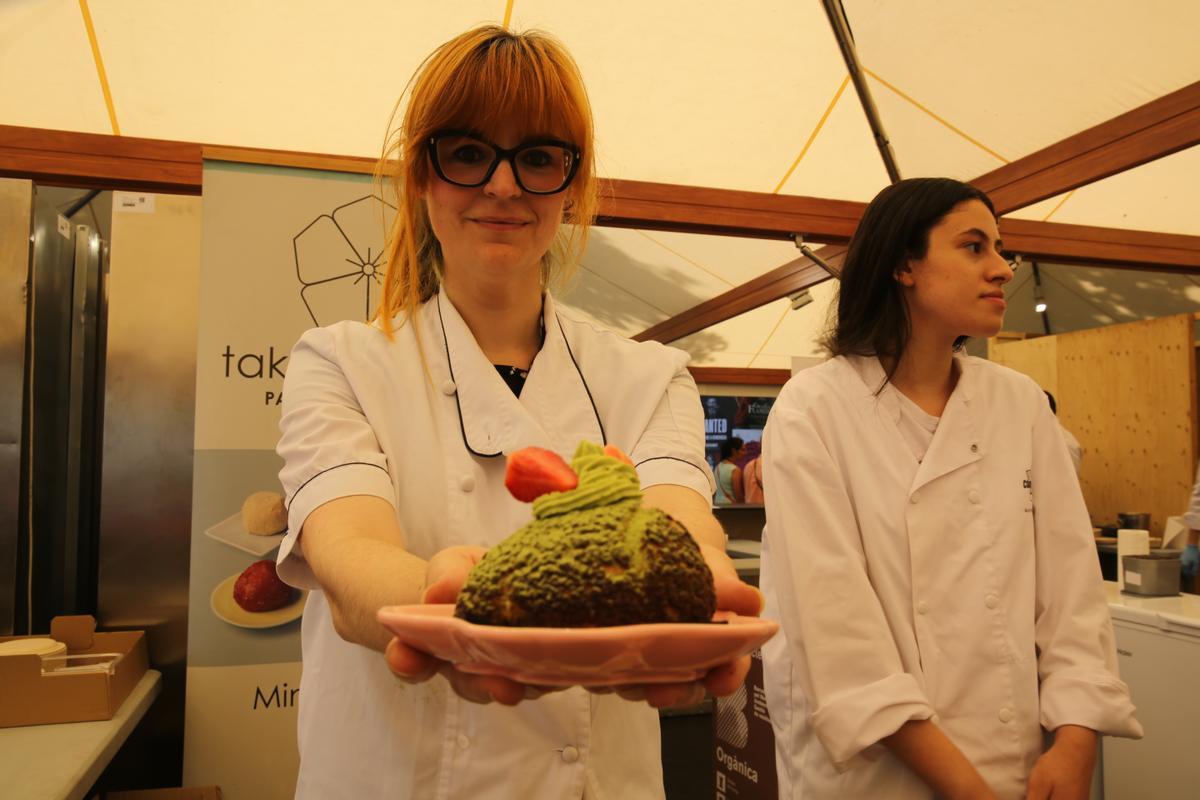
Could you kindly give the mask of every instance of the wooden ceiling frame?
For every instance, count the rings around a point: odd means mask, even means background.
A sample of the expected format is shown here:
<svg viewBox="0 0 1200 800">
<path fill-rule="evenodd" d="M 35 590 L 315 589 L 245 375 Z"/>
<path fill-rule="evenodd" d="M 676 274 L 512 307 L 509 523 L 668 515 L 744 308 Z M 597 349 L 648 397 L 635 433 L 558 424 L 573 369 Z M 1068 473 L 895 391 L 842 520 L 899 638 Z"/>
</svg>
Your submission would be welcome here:
<svg viewBox="0 0 1200 800">
<path fill-rule="evenodd" d="M 601 181 L 600 202 L 596 224 L 605 226 L 772 239 L 790 239 L 799 232 L 809 242 L 844 243 L 849 240 L 866 205 L 860 202 L 701 187 L 613 179 Z"/>
<path fill-rule="evenodd" d="M 203 161 L 211 160 L 367 174 L 374 173 L 375 159 L 256 148 L 235 147 L 0 125 L 0 176 L 27 178 L 43 184 L 112 190 L 134 190 L 194 195 L 201 194 Z M 798 231 L 813 243 L 846 243 L 866 205 L 858 202 L 602 178 L 597 224 L 608 226 L 789 240 Z"/>
<path fill-rule="evenodd" d="M 981 176 L 970 182 L 988 193 L 1000 215 L 1200 144 L 1200 82 L 1196 82 Z M 1200 274 L 1200 236 L 1194 236 L 1043 222 L 1005 218 L 999 225 L 1006 249 L 1029 258 L 1067 264 L 1090 264 L 1129 269 Z M 830 277 L 820 270 L 806 270 L 794 260 L 651 327 L 633 337 L 638 340 L 674 341 L 822 282 Z M 844 249 L 825 248 L 817 252 L 827 259 L 844 257 Z"/>
<path fill-rule="evenodd" d="M 632 337 L 638 341 L 672 342 L 725 320 L 830 280 L 832 276 L 806 256 L 800 255 L 789 262 L 659 323 Z M 816 252 L 835 268 L 840 265 L 846 251 L 845 245 L 829 245 Z"/>
<path fill-rule="evenodd" d="M 0 125 L 0 176 L 26 178 L 42 184 L 109 190 L 131 190 L 200 195 L 202 171 L 202 145 L 171 141 Z"/>
<path fill-rule="evenodd" d="M 251 148 L 241 148 L 0 125 L 0 175 L 32 179 L 45 184 L 200 195 L 204 159 L 371 174 L 375 164 L 373 159 Z M 780 239 L 802 234 L 808 242 L 828 244 L 817 252 L 836 266 L 866 204 L 857 202 L 623 180 L 603 180 L 598 224 L 618 227 Z M 1097 175 L 1115 163 L 1146 164 L 1155 150 L 1164 156 L 1199 138 L 1200 89 L 1199 82 L 982 177 L 978 181 L 993 181 L 1009 198 L 1059 193 L 1046 188 L 1047 175 L 1073 182 L 1063 175 Z M 1126 268 L 1200 273 L 1200 237 L 1006 219 L 1000 224 L 1007 248 L 1029 257 L 1053 262 L 1102 264 Z M 802 256 L 650 328 L 634 338 L 672 341 L 825 281 L 829 276 Z M 1085 157 L 1073 160 L 1064 156 L 1063 146 L 1072 140 L 1090 147 Z"/>
<path fill-rule="evenodd" d="M 786 369 L 736 368 L 708 367 L 688 367 L 689 371 L 698 384 L 715 384 L 759 386 L 783 386 L 791 376 L 791 371 Z"/>
<path fill-rule="evenodd" d="M 1196 82 L 978 177 L 970 182 L 988 193 L 1000 215 L 1061 194 L 1196 145 L 1200 143 L 1200 82 Z"/>
</svg>

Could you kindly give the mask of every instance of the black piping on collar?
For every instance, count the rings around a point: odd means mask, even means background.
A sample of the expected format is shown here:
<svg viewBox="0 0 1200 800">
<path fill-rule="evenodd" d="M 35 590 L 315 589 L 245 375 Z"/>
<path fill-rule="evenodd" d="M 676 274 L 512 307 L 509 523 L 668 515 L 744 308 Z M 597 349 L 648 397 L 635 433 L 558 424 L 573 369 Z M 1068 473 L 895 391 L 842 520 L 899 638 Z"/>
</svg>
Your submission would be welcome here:
<svg viewBox="0 0 1200 800">
<path fill-rule="evenodd" d="M 436 295 L 440 328 L 443 335 L 443 342 L 451 381 L 455 383 L 454 398 L 460 426 L 460 434 L 465 447 L 471 455 L 482 458 L 494 458 L 504 455 L 502 451 L 491 453 L 481 453 L 473 449 L 470 444 L 465 432 L 465 426 L 451 357 L 441 307 L 441 294 L 439 291 Z M 601 433 L 602 444 L 607 445 L 606 433 L 600 416 L 589 386 L 575 358 L 562 326 L 561 321 L 556 312 L 556 319 L 559 324 L 559 330 L 570 358 L 584 387 Z"/>
<path fill-rule="evenodd" d="M 484 458 L 493 458 L 503 455 L 501 451 L 494 453 L 479 453 L 472 448 L 465 433 L 465 428 L 453 366 L 453 362 L 450 354 L 441 307 L 441 295 L 439 291 L 436 296 L 438 314 L 451 381 L 455 384 L 454 399 L 460 425 L 460 433 L 465 447 L 473 456 Z"/>
<path fill-rule="evenodd" d="M 574 356 L 569 343 L 565 335 L 561 321 L 556 312 L 556 319 L 559 325 L 559 330 L 562 337 L 568 353 L 584 387 L 590 403 L 593 409 L 594 415 L 601 433 L 601 444 L 606 446 L 608 444 L 604 427 L 589 386 Z"/>
</svg>

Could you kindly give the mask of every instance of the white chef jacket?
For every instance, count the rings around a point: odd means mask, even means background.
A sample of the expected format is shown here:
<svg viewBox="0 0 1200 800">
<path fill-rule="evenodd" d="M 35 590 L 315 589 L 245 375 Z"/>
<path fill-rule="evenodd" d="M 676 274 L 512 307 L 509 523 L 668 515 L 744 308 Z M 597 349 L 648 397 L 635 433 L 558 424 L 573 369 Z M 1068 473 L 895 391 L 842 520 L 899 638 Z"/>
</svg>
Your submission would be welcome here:
<svg viewBox="0 0 1200 800">
<path fill-rule="evenodd" d="M 1187 528 L 1195 530 L 1200 528 L 1200 463 L 1198 463 L 1196 478 L 1189 501 L 1188 507 L 1183 516 L 1183 523 Z"/>
<path fill-rule="evenodd" d="M 1062 437 L 1040 389 L 1027 377 L 985 360 L 958 356 L 961 374 L 923 459 L 919 463 L 898 432 L 898 398 L 890 385 L 876 397 L 885 375 L 877 359 L 839 357 L 792 377 L 774 405 L 763 437 L 768 501 L 761 578 L 768 605 L 763 615 L 780 621 L 783 633 L 764 647 L 765 686 L 773 725 L 782 798 L 933 798 L 931 789 L 878 741 L 909 720 L 932 719 L 961 749 L 1000 798 L 1024 798 L 1027 776 L 1044 747 L 1043 730 L 1071 723 L 1114 735 L 1141 736 L 1127 688 L 1117 677 L 1113 635 L 1088 517 Z"/>
<path fill-rule="evenodd" d="M 1060 430 L 1071 461 L 1077 476 L 1081 475 L 1081 464 L 1083 452 L 1083 448 L 1077 438 L 1068 430 L 1060 425 Z"/>
<path fill-rule="evenodd" d="M 518 399 L 486 358 L 448 297 L 440 294 L 420 308 L 414 319 L 420 330 L 420 349 L 412 324 L 401 324 L 390 342 L 377 327 L 349 321 L 306 332 L 293 350 L 286 375 L 279 452 L 285 463 L 280 476 L 288 500 L 289 528 L 279 552 L 279 574 L 290 584 L 311 589 L 302 624 L 303 666 L 298 730 L 301 761 L 296 797 L 420 799 L 512 798 L 620 800 L 663 797 L 657 712 L 647 706 L 574 688 L 512 707 L 472 704 L 457 697 L 440 676 L 419 686 L 400 683 L 391 675 L 381 654 L 341 639 L 332 626 L 329 605 L 304 560 L 299 533 L 308 515 L 323 502 L 349 495 L 375 495 L 394 505 L 409 551 L 426 559 L 449 545 L 494 545 L 531 519 L 531 506 L 514 500 L 504 488 L 505 454 L 528 445 L 549 448 L 569 459 L 581 439 L 617 444 L 632 457 L 643 486 L 676 483 L 709 497 L 713 489 L 704 456 L 703 411 L 683 352 L 654 343 L 635 343 L 575 318 L 546 295 L 544 305 L 545 340 Z"/>
</svg>

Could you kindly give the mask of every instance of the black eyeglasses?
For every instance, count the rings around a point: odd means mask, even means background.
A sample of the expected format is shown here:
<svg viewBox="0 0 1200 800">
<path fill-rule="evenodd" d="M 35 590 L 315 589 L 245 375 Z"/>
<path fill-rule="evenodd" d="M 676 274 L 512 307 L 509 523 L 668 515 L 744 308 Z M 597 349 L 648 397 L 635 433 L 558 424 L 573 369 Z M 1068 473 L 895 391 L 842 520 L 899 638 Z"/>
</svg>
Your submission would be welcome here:
<svg viewBox="0 0 1200 800">
<path fill-rule="evenodd" d="M 436 133 L 428 139 L 428 148 L 433 167 L 439 178 L 451 184 L 466 187 L 478 187 L 488 183 L 502 159 L 507 160 L 512 168 L 517 183 L 523 191 L 533 194 L 549 195 L 564 191 L 575 177 L 579 164 L 580 150 L 568 142 L 546 138 L 527 141 L 512 149 L 501 148 L 469 131 L 449 130 Z"/>
</svg>

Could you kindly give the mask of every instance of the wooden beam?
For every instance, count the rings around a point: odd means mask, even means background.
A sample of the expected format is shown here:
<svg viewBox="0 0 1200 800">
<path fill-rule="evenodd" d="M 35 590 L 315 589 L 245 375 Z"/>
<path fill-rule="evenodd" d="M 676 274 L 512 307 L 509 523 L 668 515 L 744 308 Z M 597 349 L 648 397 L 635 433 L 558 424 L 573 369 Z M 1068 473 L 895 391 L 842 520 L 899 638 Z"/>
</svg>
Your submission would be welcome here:
<svg viewBox="0 0 1200 800">
<path fill-rule="evenodd" d="M 0 125 L 0 176 L 28 178 L 40 183 L 101 189 L 126 189 L 183 194 L 201 194 L 201 145 L 162 140 L 37 129 Z"/>
<path fill-rule="evenodd" d="M 1200 81 L 1192 84 L 976 178 L 970 183 L 987 192 L 1001 215 L 1157 159 L 1200 143 Z"/>
<path fill-rule="evenodd" d="M 772 385 L 783 386 L 791 376 L 790 370 L 784 369 L 693 367 L 688 367 L 689 371 L 698 384 Z"/>
<path fill-rule="evenodd" d="M 597 224 L 606 226 L 779 239 L 789 239 L 796 234 L 802 234 L 807 241 L 830 244 L 848 242 L 866 205 L 859 202 L 613 179 L 602 181 L 600 205 Z"/>
<path fill-rule="evenodd" d="M 379 160 L 365 157 L 337 156 L 279 150 L 203 145 L 202 150 L 202 157 L 206 160 L 234 162 L 361 174 L 373 174 Z"/>
<path fill-rule="evenodd" d="M 785 264 L 681 313 L 634 336 L 637 341 L 653 340 L 663 342 L 674 341 L 766 304 L 829 280 L 831 276 L 807 257 L 800 256 Z M 840 266 L 846 251 L 846 247 L 830 245 L 815 251 L 834 267 Z"/>
<path fill-rule="evenodd" d="M 189 194 L 200 194 L 203 158 L 362 173 L 373 171 L 373 159 L 250 148 L 236 148 L 171 141 L 0 125 L 0 175 L 29 178 L 45 184 Z M 800 232 L 810 241 L 845 243 L 853 231 L 865 204 L 854 202 L 620 180 L 603 180 L 600 224 L 783 239 Z M 1133 268 L 1196 272 L 1200 267 L 1196 243 L 1198 237 L 1005 219 L 1002 223 L 1007 247 L 1030 256 L 1068 263 L 1094 263 Z M 1080 135 L 1090 142 L 1109 141 L 1118 149 L 1139 142 L 1155 141 L 1195 115 L 1200 107 L 1200 82 Z M 798 259 L 685 313 L 711 324 L 752 309 L 746 298 L 769 302 L 814 284 L 796 274 Z M 721 320 L 712 314 L 712 303 L 719 299 L 735 303 Z M 1200 140 L 1200 118 L 1189 136 Z M 688 328 L 663 324 L 648 331 Z"/>
<path fill-rule="evenodd" d="M 1005 218 L 999 223 L 1005 250 L 1030 258 L 1068 264 L 1100 265 L 1139 270 L 1200 274 L 1200 236 L 1161 233 L 1033 221 Z M 680 313 L 634 336 L 635 340 L 674 341 L 824 281 L 830 276 L 806 258 L 801 257 Z M 830 245 L 816 252 L 837 268 L 844 259 L 846 247 Z"/>
<path fill-rule="evenodd" d="M 375 159 L 256 148 L 233 147 L 0 125 L 0 175 L 29 178 L 42 183 L 104 189 L 135 189 L 186 194 L 200 194 L 203 159 L 371 174 L 376 163 Z M 834 243 L 847 241 L 865 205 L 856 202 L 624 180 L 601 180 L 599 224 L 620 227 L 786 239 L 799 232 L 812 242 Z"/>
<path fill-rule="evenodd" d="M 1200 236 L 1140 231 L 1003 218 L 999 223 L 1005 250 L 1028 257 L 1061 263 L 1103 265 L 1129 269 L 1200 274 Z"/>
</svg>

